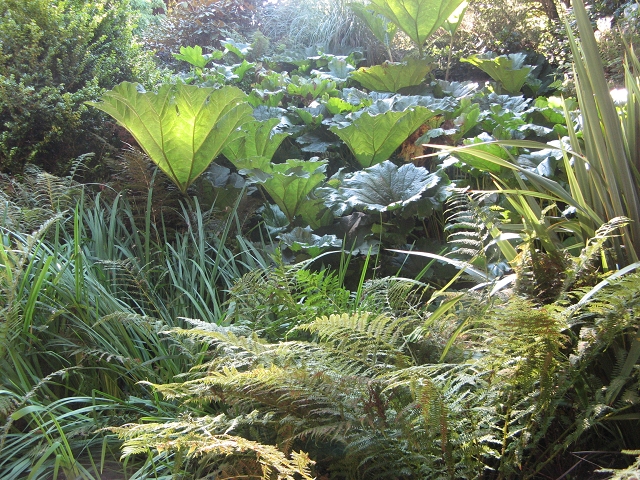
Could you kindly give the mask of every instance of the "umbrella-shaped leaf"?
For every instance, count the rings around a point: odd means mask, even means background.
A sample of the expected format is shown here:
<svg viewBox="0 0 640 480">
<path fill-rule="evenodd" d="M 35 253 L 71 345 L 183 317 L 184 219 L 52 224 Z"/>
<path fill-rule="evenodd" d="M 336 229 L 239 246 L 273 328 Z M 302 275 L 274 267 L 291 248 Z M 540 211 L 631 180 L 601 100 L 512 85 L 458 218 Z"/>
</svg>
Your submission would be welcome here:
<svg viewBox="0 0 640 480">
<path fill-rule="evenodd" d="M 336 83 L 330 80 L 317 77 L 308 79 L 306 78 L 294 75 L 287 87 L 287 91 L 290 95 L 294 95 L 302 97 L 308 100 L 312 100 L 326 94 L 335 96 L 339 93 L 336 89 Z"/>
<path fill-rule="evenodd" d="M 251 106 L 246 102 L 246 95 L 236 87 L 227 86 L 220 89 L 206 88 L 181 84 L 162 86 L 157 94 L 140 92 L 136 84 L 124 82 L 104 94 L 100 103 L 89 102 L 89 104 L 109 114 L 131 133 L 143 150 L 178 187 L 184 193 L 194 180 L 202 174 L 227 143 L 243 134 L 238 127 L 253 119 Z"/>
<path fill-rule="evenodd" d="M 180 47 L 180 54 L 171 54 L 178 60 L 185 61 L 194 66 L 199 68 L 203 68 L 211 61 L 215 59 L 221 59 L 223 56 L 223 52 L 216 50 L 211 54 L 204 54 L 201 46 L 195 45 L 197 46 Z"/>
<path fill-rule="evenodd" d="M 308 160 L 290 159 L 282 164 L 271 164 L 267 165 L 262 161 L 259 168 L 243 169 L 240 173 L 249 175 L 250 180 L 261 185 L 285 214 L 291 222 L 298 213 L 302 205 L 307 199 L 308 194 L 320 183 L 325 179 L 326 160 Z"/>
<path fill-rule="evenodd" d="M 323 129 L 319 129 L 305 133 L 296 139 L 296 142 L 302 145 L 301 150 L 305 152 L 318 153 L 324 154 L 331 148 L 339 148 L 341 144 L 340 140 L 335 138 L 331 133 Z"/>
<path fill-rule="evenodd" d="M 373 34 L 383 45 L 387 46 L 391 45 L 396 32 L 397 26 L 364 5 L 364 4 L 354 2 L 347 5 L 355 14 L 359 18 L 367 25 Z"/>
<path fill-rule="evenodd" d="M 423 60 L 418 60 L 414 59 L 404 63 L 394 63 L 386 62 L 381 65 L 377 65 L 370 67 L 363 67 L 351 73 L 351 77 L 369 90 L 388 92 L 398 92 L 401 88 L 418 85 L 423 81 L 432 68 L 432 64 Z"/>
<path fill-rule="evenodd" d="M 355 105 L 341 98 L 337 97 L 331 97 L 324 101 L 323 103 L 329 112 L 334 115 L 352 112 L 359 110 L 365 106 L 364 104 Z"/>
<path fill-rule="evenodd" d="M 372 0 L 368 7 L 395 23 L 417 46 L 421 55 L 422 47 L 427 39 L 442 25 L 464 0 Z"/>
<path fill-rule="evenodd" d="M 255 107 L 263 106 L 270 107 L 276 107 L 279 105 L 285 94 L 284 89 L 272 91 L 254 88 L 249 95 L 248 102 Z"/>
<path fill-rule="evenodd" d="M 523 63 L 527 55 L 520 53 L 497 56 L 491 53 L 481 55 L 479 54 L 465 58 L 461 58 L 461 61 L 469 63 L 479 68 L 489 75 L 496 81 L 500 83 L 507 92 L 516 93 L 520 91 L 533 67 Z"/>
<path fill-rule="evenodd" d="M 374 116 L 365 111 L 351 123 L 343 127 L 335 124 L 330 130 L 340 137 L 349 147 L 359 163 L 364 167 L 368 167 L 383 162 L 414 132 L 425 122 L 437 114 L 427 108 L 418 106 L 404 111 L 388 111 Z"/>
<path fill-rule="evenodd" d="M 364 209 L 368 211 L 383 212 L 397 210 L 421 199 L 422 195 L 429 189 L 436 188 L 443 178 L 436 174 L 431 174 L 424 168 L 409 164 L 398 167 L 390 161 L 385 162 L 355 173 L 343 179 L 340 185 L 336 189 L 327 188 L 323 189 L 326 204 L 331 207 L 340 206 L 339 210 L 344 212 L 354 208 Z"/>
<path fill-rule="evenodd" d="M 258 211 L 260 212 L 262 217 L 263 223 L 268 233 L 273 236 L 283 232 L 290 226 L 290 222 L 280 208 L 276 205 L 271 204 L 267 204 Z"/>
<path fill-rule="evenodd" d="M 327 62 L 326 69 L 329 71 L 316 70 L 312 70 L 311 74 L 331 81 L 340 82 L 346 80 L 351 72 L 355 70 L 355 67 L 349 62 L 347 57 L 341 56 L 334 56 Z"/>
<path fill-rule="evenodd" d="M 242 63 L 238 64 L 232 66 L 233 72 L 238 77 L 238 81 L 242 81 L 245 75 L 250 69 L 255 67 L 257 65 L 254 63 L 250 63 L 243 59 Z"/>
<path fill-rule="evenodd" d="M 238 56 L 240 59 L 244 59 L 244 58 L 252 49 L 251 45 L 235 41 L 233 38 L 228 38 L 222 43 L 226 50 L 231 52 Z"/>
<path fill-rule="evenodd" d="M 464 0 L 456 9 L 447 19 L 443 24 L 443 28 L 450 36 L 454 36 L 461 23 L 465 13 L 469 5 L 468 1 Z"/>
<path fill-rule="evenodd" d="M 243 125 L 241 129 L 243 135 L 228 143 L 221 153 L 238 168 L 244 168 L 239 166 L 235 161 L 252 157 L 265 157 L 270 161 L 281 143 L 289 135 L 285 133 L 276 133 L 275 128 L 281 122 L 276 118 L 272 118 L 266 121 L 252 121 Z"/>
<path fill-rule="evenodd" d="M 342 246 L 342 241 L 334 235 L 328 235 L 320 236 L 313 234 L 310 227 L 303 228 L 299 227 L 295 227 L 290 233 L 282 233 L 278 238 L 293 251 L 296 252 L 303 250 L 307 251 L 312 257 L 318 255 L 323 250 L 329 248 Z"/>
<path fill-rule="evenodd" d="M 469 81 L 461 82 L 451 82 L 439 79 L 434 82 L 435 88 L 433 89 L 444 95 L 448 95 L 458 99 L 472 96 L 477 91 L 479 87 L 478 83 Z"/>
<path fill-rule="evenodd" d="M 493 138 L 487 134 L 485 133 L 471 139 L 465 139 L 463 143 L 466 145 L 475 145 L 473 151 L 480 151 L 489 153 L 504 160 L 509 160 L 509 154 L 499 145 L 495 143 Z M 469 166 L 476 168 L 484 172 L 501 173 L 501 166 L 493 162 L 484 159 L 472 153 L 467 153 L 463 150 L 455 152 L 454 156 L 460 159 Z"/>
</svg>

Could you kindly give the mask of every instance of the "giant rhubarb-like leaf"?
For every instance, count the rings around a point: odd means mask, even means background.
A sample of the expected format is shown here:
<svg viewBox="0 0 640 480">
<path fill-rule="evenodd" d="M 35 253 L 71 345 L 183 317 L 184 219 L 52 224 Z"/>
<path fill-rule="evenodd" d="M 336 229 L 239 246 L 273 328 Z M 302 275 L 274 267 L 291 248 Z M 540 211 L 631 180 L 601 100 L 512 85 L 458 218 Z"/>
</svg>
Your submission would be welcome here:
<svg viewBox="0 0 640 480">
<path fill-rule="evenodd" d="M 422 48 L 426 40 L 442 25 L 464 0 L 370 0 L 369 8 L 382 15 L 397 25 L 417 46 L 421 55 Z"/>
<path fill-rule="evenodd" d="M 322 189 L 326 205 L 340 212 L 347 212 L 354 208 L 368 211 L 381 212 L 397 210 L 421 199 L 424 193 L 433 188 L 434 196 L 443 180 L 442 175 L 430 174 L 424 167 L 417 167 L 413 164 L 408 164 L 398 167 L 390 161 L 385 162 L 347 176 L 340 181 L 340 185 L 336 187 L 327 187 Z"/>
<path fill-rule="evenodd" d="M 260 184 L 284 213 L 290 221 L 299 213 L 310 192 L 321 182 L 325 179 L 326 160 L 308 160 L 290 159 L 282 164 L 267 163 L 263 157 L 256 157 L 245 164 L 246 168 L 242 169 L 239 173 L 249 175 L 250 181 Z"/>
<path fill-rule="evenodd" d="M 489 75 L 496 81 L 500 83 L 507 92 L 514 94 L 520 91 L 533 67 L 530 65 L 523 64 L 527 56 L 523 53 L 517 53 L 513 54 L 496 56 L 491 52 L 486 54 L 478 54 L 472 55 L 466 58 L 461 58 L 461 61 L 469 63 L 479 68 Z"/>
<path fill-rule="evenodd" d="M 355 14 L 355 15 L 367 25 L 375 37 L 384 45 L 388 47 L 391 45 L 396 32 L 397 26 L 383 17 L 368 8 L 364 4 L 353 2 L 348 4 L 348 6 Z"/>
<path fill-rule="evenodd" d="M 332 126 L 330 130 L 340 137 L 348 146 L 362 167 L 368 167 L 382 162 L 388 159 L 393 152 L 414 132 L 425 122 L 437 113 L 423 106 L 416 106 L 399 112 L 390 110 L 377 114 L 372 114 L 367 111 L 362 112 L 352 123 L 344 123 Z"/>
<path fill-rule="evenodd" d="M 124 82 L 102 95 L 101 102 L 87 102 L 91 105 L 109 114 L 131 133 L 143 150 L 176 185 L 184 193 L 197 177 L 202 174 L 227 143 L 241 136 L 240 126 L 253 119 L 251 106 L 246 101 L 247 96 L 239 88 L 227 86 L 220 89 L 206 88 L 181 84 L 162 86 L 157 93 L 139 91 L 135 83 Z"/>
<path fill-rule="evenodd" d="M 351 77 L 358 82 L 365 88 L 372 91 L 393 92 L 398 92 L 401 88 L 418 85 L 423 81 L 432 68 L 432 64 L 423 60 L 417 60 L 413 59 L 405 63 L 394 63 L 386 62 L 381 65 L 377 65 L 369 67 L 363 67 L 351 73 Z"/>
<path fill-rule="evenodd" d="M 271 160 L 281 143 L 288 135 L 287 133 L 278 133 L 275 129 L 279 123 L 279 119 L 274 118 L 264 121 L 252 121 L 243 125 L 241 129 L 243 135 L 228 143 L 222 152 L 226 158 L 240 168 L 236 161 L 247 158 L 259 156 Z"/>
</svg>

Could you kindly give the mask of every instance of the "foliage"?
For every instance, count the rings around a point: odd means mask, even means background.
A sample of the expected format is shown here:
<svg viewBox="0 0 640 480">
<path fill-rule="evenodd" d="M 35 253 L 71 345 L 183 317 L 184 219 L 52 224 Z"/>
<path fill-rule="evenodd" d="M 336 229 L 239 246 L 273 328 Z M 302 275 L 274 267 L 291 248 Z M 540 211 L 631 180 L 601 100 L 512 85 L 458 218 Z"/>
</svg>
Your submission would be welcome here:
<svg viewBox="0 0 640 480">
<path fill-rule="evenodd" d="M 162 0 L 130 0 L 131 9 L 136 13 L 137 19 L 137 24 L 134 33 L 139 36 L 144 35 L 144 33 L 150 29 L 158 26 L 163 15 L 166 11 L 166 3 Z"/>
<path fill-rule="evenodd" d="M 0 29 L 0 163 L 4 172 L 21 173 L 26 163 L 34 163 L 64 176 L 69 172 L 72 160 L 79 155 L 92 151 L 97 154 L 91 166 L 96 167 L 105 150 L 105 145 L 114 144 L 113 132 L 100 116 L 86 108 L 83 102 L 96 99 L 104 90 L 124 80 L 139 80 L 146 84 L 154 82 L 159 75 L 149 57 L 135 41 L 132 33 L 135 17 L 127 0 L 108 2 L 103 0 L 85 1 L 3 0 L 0 4 L 0 15 L 3 19 Z"/>
<path fill-rule="evenodd" d="M 249 175 L 250 180 L 262 186 L 284 213 L 290 222 L 300 213 L 304 203 L 308 200 L 307 196 L 312 192 L 315 187 L 325 179 L 326 162 L 317 158 L 307 161 L 296 159 L 289 159 L 283 164 L 270 164 L 262 157 L 254 157 L 248 160 L 241 172 Z"/>
<path fill-rule="evenodd" d="M 593 6 L 590 13 L 591 18 L 595 17 L 595 36 L 601 56 L 606 77 L 610 85 L 619 87 L 624 85 L 624 58 L 619 53 L 625 51 L 626 46 L 632 45 L 637 46 L 638 42 L 637 26 L 639 21 L 639 13 L 637 5 L 633 2 L 627 2 L 620 5 L 605 7 L 595 15 L 593 10 L 598 6 Z M 617 8 L 612 13 L 612 7 Z"/>
<path fill-rule="evenodd" d="M 109 114 L 128 130 L 149 156 L 176 185 L 184 193 L 197 177 L 203 173 L 227 143 L 241 137 L 238 127 L 251 120 L 251 110 L 246 100 L 246 95 L 235 87 L 227 86 L 218 90 L 185 85 L 165 85 L 156 93 L 139 92 L 136 84 L 124 82 L 102 96 L 102 102 L 89 104 Z"/>
<path fill-rule="evenodd" d="M 580 43 L 570 33 L 570 40 L 575 59 L 575 67 L 577 75 L 576 87 L 583 125 L 583 146 L 575 134 L 571 135 L 571 145 L 575 152 L 584 156 L 574 155 L 575 177 L 572 187 L 574 196 L 578 197 L 578 189 L 584 202 L 594 209 L 600 217 L 609 220 L 618 216 L 626 216 L 633 221 L 625 241 L 628 259 L 635 262 L 638 258 L 640 239 L 640 200 L 638 196 L 638 166 L 640 162 L 634 139 L 638 128 L 636 115 L 640 90 L 640 83 L 637 70 L 632 73 L 639 61 L 633 52 L 629 52 L 625 78 L 626 87 L 630 93 L 625 108 L 626 114 L 619 115 L 606 83 L 601 61 L 591 26 L 582 2 L 578 2 L 574 8 L 580 34 Z"/>
<path fill-rule="evenodd" d="M 273 157 L 281 143 L 289 134 L 275 131 L 280 120 L 274 118 L 264 121 L 253 121 L 243 124 L 242 129 L 243 135 L 227 143 L 222 152 L 227 159 L 233 163 L 254 157 L 262 157 L 270 161 Z"/>
<path fill-rule="evenodd" d="M 157 52 L 159 57 L 165 62 L 170 63 L 170 54 L 178 51 L 181 46 L 190 45 L 200 45 L 211 49 L 220 48 L 225 39 L 232 35 L 248 35 L 257 28 L 253 17 L 256 11 L 256 4 L 251 0 L 191 0 L 182 2 L 169 2 L 166 14 L 158 26 L 144 32 L 145 44 Z"/>
<path fill-rule="evenodd" d="M 388 54 L 388 59 L 391 63 L 393 59 L 391 51 L 391 47 L 398 27 L 384 18 L 384 17 L 369 9 L 364 4 L 353 2 L 348 6 L 362 22 L 363 21 L 377 40 L 383 44 L 387 50 Z"/>
<path fill-rule="evenodd" d="M 401 88 L 415 86 L 421 84 L 431 69 L 431 65 L 427 62 L 419 60 L 410 60 L 404 63 L 390 63 L 386 62 L 381 65 L 377 65 L 370 67 L 363 67 L 352 73 L 351 77 L 359 83 L 365 88 L 376 91 L 397 93 Z"/>
<path fill-rule="evenodd" d="M 640 282 L 629 234 L 635 219 L 632 208 L 606 211 L 597 195 L 604 188 L 633 203 L 620 178 L 599 176 L 597 157 L 621 159 L 603 139 L 611 131 L 634 175 L 639 63 L 629 49 L 626 103 L 616 100 L 610 109 L 608 93 L 590 65 L 594 52 L 584 12 L 576 5 L 582 42 L 571 40 L 581 57 L 576 67 L 578 99 L 538 96 L 554 89 L 547 66 L 533 55 L 515 58 L 534 67 L 524 95 L 501 95 L 496 86 L 425 79 L 423 59 L 410 82 L 390 71 L 394 64 L 371 66 L 368 93 L 352 87 L 362 54 L 334 55 L 314 49 L 264 57 L 266 40 L 257 35 L 252 45 L 217 22 L 203 26 L 201 33 L 214 32 L 221 50 L 206 45 L 174 48 L 172 58 L 185 67 L 155 93 L 138 92 L 132 83 L 120 85 L 100 105 L 131 124 L 126 99 L 163 108 L 146 110 L 132 133 L 153 159 L 133 147 L 112 163 L 115 184 L 92 187 L 27 167 L 24 182 L 0 176 L 0 372 L 0 470 L 15 478 L 100 477 L 120 446 L 126 460 L 117 468 L 128 478 L 543 478 L 589 477 L 595 468 L 575 461 L 570 452 L 640 449 L 637 430 L 640 345 L 637 334 Z M 279 3 L 259 7 L 287 17 L 292 33 L 300 17 L 318 24 L 303 40 L 339 35 L 345 47 L 363 31 L 353 21 L 356 8 L 384 40 L 389 24 L 370 5 L 349 8 L 342 2 L 314 5 Z M 238 13 L 246 21 L 254 6 L 234 1 L 238 11 L 217 11 L 209 9 L 216 21 Z M 634 469 L 620 455 L 617 462 L 595 461 L 621 477 Z M 198 156 L 190 137 L 201 126 L 207 155 Z M 153 152 L 167 155 L 170 178 L 158 174 Z M 185 115 L 196 99 L 211 116 Z M 186 12 L 211 1 L 168 5 Z M 465 26 L 452 20 L 443 24 L 448 36 Z M 167 139 L 152 149 L 154 129 Z M 187 120 L 189 135 L 174 126 Z"/>
<path fill-rule="evenodd" d="M 470 192 L 465 189 L 454 192 L 447 202 L 447 223 L 443 229 L 448 233 L 447 243 L 451 246 L 450 257 L 469 261 L 473 263 L 474 267 L 482 269 L 489 278 L 499 279 L 510 268 L 509 263 L 516 259 L 517 253 L 515 249 L 509 241 L 509 237 L 518 238 L 517 234 L 504 232 L 506 226 L 500 214 L 502 209 L 491 202 L 492 192 Z"/>
<path fill-rule="evenodd" d="M 290 458 L 274 446 L 262 444 L 229 434 L 230 423 L 221 416 L 210 418 L 205 417 L 195 420 L 181 420 L 169 425 L 165 423 L 127 426 L 111 429 L 124 439 L 123 452 L 125 457 L 147 452 L 151 449 L 157 450 L 160 454 L 164 452 L 175 452 L 177 457 L 201 457 L 202 468 L 221 457 L 227 462 L 234 460 L 240 464 L 243 471 L 252 477 L 268 480 L 275 474 L 278 480 L 293 480 L 299 478 L 311 480 L 310 469 L 311 462 L 307 455 L 302 452 L 292 452 Z M 175 462 L 172 468 L 175 473 L 184 467 L 182 462 Z M 225 471 L 228 467 L 224 467 L 220 473 L 228 475 L 232 472 Z M 238 462 L 237 457 L 242 458 L 242 463 Z M 238 470 L 235 475 L 242 476 Z M 221 433 L 211 434 L 218 431 Z"/>
<path fill-rule="evenodd" d="M 270 2 L 264 3 L 258 11 L 258 17 L 261 29 L 274 45 L 286 46 L 291 53 L 301 49 L 311 49 L 313 56 L 319 50 L 327 53 L 339 55 L 348 55 L 351 51 L 367 46 L 367 54 L 372 60 L 379 58 L 379 53 L 374 49 L 375 39 L 366 26 L 360 25 L 348 0 L 314 0 L 298 1 L 286 0 L 288 1 Z"/>
<path fill-rule="evenodd" d="M 422 57 L 425 42 L 446 22 L 449 16 L 456 10 L 463 0 L 444 1 L 440 0 L 372 0 L 369 7 L 392 22 L 410 38 L 417 48 L 419 57 Z"/>
<path fill-rule="evenodd" d="M 506 55 L 521 52 L 527 52 L 531 54 L 526 63 L 534 64 L 533 52 L 541 53 L 551 65 L 563 72 L 570 70 L 571 54 L 564 29 L 560 21 L 551 19 L 542 11 L 542 2 L 531 1 L 498 0 L 492 1 L 472 0 L 468 7 L 454 37 L 443 31 L 434 35 L 427 51 L 439 60 L 440 70 L 445 71 L 445 60 L 451 63 L 449 77 L 460 81 L 471 79 L 479 80 L 477 73 L 458 60 L 471 55 L 494 52 L 498 55 Z"/>
<path fill-rule="evenodd" d="M 298 325 L 306 323 L 318 316 L 331 314 L 336 311 L 348 310 L 352 306 L 351 292 L 345 289 L 336 273 L 328 270 L 312 271 L 309 261 L 287 267 L 280 261 L 273 270 L 267 271 L 253 271 L 246 274 L 234 284 L 230 292 L 229 309 L 226 321 L 237 326 L 247 327 L 262 338 L 273 341 L 283 338 L 290 330 Z"/>
<path fill-rule="evenodd" d="M 406 315 L 357 313 L 321 316 L 294 329 L 293 334 L 309 333 L 310 339 L 268 343 L 256 337 L 243 335 L 236 329 L 200 325 L 188 330 L 175 330 L 173 335 L 197 339 L 210 345 L 207 362 L 186 380 L 153 387 L 191 412 L 205 401 L 216 401 L 220 430 L 229 429 L 256 441 L 270 441 L 294 451 L 305 445 L 317 464 L 318 473 L 329 470 L 332 476 L 355 478 L 376 475 L 410 478 L 420 475 L 469 478 L 493 471 L 496 475 L 519 476 L 553 475 L 553 462 L 567 449 L 586 448 L 593 440 L 614 449 L 621 439 L 616 430 L 607 428 L 609 421 L 624 429 L 630 426 L 638 411 L 637 376 L 627 368 L 639 360 L 634 346 L 628 344 L 619 358 L 623 367 L 607 374 L 599 370 L 600 362 L 620 346 L 637 318 L 634 297 L 640 283 L 635 273 L 591 296 L 573 306 L 561 303 L 542 308 L 517 298 L 489 301 L 468 295 L 447 319 L 460 329 L 476 327 L 450 344 L 476 349 L 475 353 L 447 363 L 429 363 L 422 355 L 437 330 L 437 320 L 412 309 Z M 129 426 L 120 433 L 135 442 L 150 441 L 150 436 L 171 433 L 174 423 Z M 612 319 L 626 310 L 620 323 Z M 202 422 L 211 421 L 211 417 L 198 416 Z M 201 439 L 193 451 L 207 443 Z M 616 296 L 626 291 L 624 300 Z M 561 407 L 563 415 L 553 414 Z"/>
<path fill-rule="evenodd" d="M 184 209 L 185 219 L 195 227 L 178 234 L 155 226 L 150 207 L 141 221 L 137 220 L 127 198 L 118 195 L 108 201 L 105 194 L 90 198 L 77 183 L 33 169 L 26 185 L 2 177 L 2 192 L 12 192 L 11 199 L 3 193 L 2 230 L 0 249 L 0 294 L 3 306 L 0 327 L 0 366 L 4 373 L 0 390 L 0 469 L 18 478 L 31 471 L 34 478 L 55 478 L 54 471 L 94 478 L 114 440 L 105 439 L 101 427 L 164 408 L 159 403 L 147 399 L 146 389 L 137 383 L 144 379 L 168 379 L 186 368 L 200 353 L 190 345 L 168 341 L 161 331 L 180 322 L 179 316 L 192 315 L 214 321 L 220 313 L 222 286 L 230 287 L 236 276 L 264 261 L 259 255 L 251 257 L 249 244 L 244 244 L 240 257 L 223 245 L 234 217 L 230 218 L 218 237 L 206 222 L 206 211 Z M 145 204 L 151 206 L 152 185 Z M 43 224 L 34 231 L 30 224 Z M 95 467 L 86 467 L 91 458 Z M 132 394 L 131 404 L 125 401 Z"/>
<path fill-rule="evenodd" d="M 482 55 L 473 55 L 469 57 L 460 59 L 461 61 L 469 63 L 481 69 L 491 76 L 508 93 L 514 94 L 520 91 L 532 69 L 531 65 L 524 65 L 525 55 L 522 53 L 498 56 L 489 53 Z"/>
<path fill-rule="evenodd" d="M 340 212 L 350 212 L 354 208 L 372 212 L 389 212 L 405 208 L 415 202 L 421 201 L 428 197 L 432 197 L 432 203 L 439 206 L 447 195 L 446 188 L 446 179 L 437 173 L 430 174 L 426 169 L 409 164 L 398 167 L 388 160 L 374 166 L 344 177 L 331 184 L 329 188 L 325 188 L 323 192 L 326 204 Z"/>
<path fill-rule="evenodd" d="M 380 100 L 365 109 L 346 115 L 343 121 L 338 120 L 337 125 L 331 126 L 331 131 L 340 137 L 350 148 L 359 164 L 365 168 L 382 162 L 388 159 L 395 150 L 421 125 L 447 107 L 446 102 L 438 102 L 431 98 L 408 98 L 404 101 L 398 97 L 385 100 Z"/>
</svg>

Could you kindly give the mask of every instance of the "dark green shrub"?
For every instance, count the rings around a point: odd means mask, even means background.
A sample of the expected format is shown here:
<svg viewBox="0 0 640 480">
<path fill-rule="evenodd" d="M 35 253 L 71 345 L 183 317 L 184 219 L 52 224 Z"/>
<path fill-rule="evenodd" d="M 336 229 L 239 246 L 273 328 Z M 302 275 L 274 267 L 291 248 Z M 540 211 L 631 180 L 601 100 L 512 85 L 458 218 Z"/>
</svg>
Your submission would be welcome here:
<svg viewBox="0 0 640 480">
<path fill-rule="evenodd" d="M 73 158 L 90 151 L 97 152 L 96 162 L 105 148 L 104 138 L 113 137 L 100 114 L 84 105 L 84 101 L 97 99 L 105 88 L 110 88 L 124 80 L 138 80 L 148 84 L 157 70 L 149 58 L 136 43 L 133 34 L 136 16 L 131 8 L 128 0 L 69 0 L 0 0 L 0 114 L 0 171 L 20 173 L 26 163 L 32 162 L 59 174 L 66 173 Z"/>
</svg>

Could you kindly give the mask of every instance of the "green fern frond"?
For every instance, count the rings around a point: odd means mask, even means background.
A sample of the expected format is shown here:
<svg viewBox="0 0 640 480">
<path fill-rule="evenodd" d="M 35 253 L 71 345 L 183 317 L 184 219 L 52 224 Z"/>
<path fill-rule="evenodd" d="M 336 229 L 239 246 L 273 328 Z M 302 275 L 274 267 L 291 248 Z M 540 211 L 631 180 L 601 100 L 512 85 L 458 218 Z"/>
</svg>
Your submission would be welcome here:
<svg viewBox="0 0 640 480">
<path fill-rule="evenodd" d="M 222 458 L 229 462 L 241 460 L 246 457 L 253 458 L 261 466 L 259 478 L 271 480 L 271 471 L 279 479 L 293 480 L 299 478 L 312 480 L 310 468 L 313 463 L 305 452 L 292 452 L 290 458 L 275 447 L 226 433 L 230 422 L 223 416 L 216 417 L 201 417 L 197 419 L 187 419 L 168 423 L 128 425 L 110 429 L 123 439 L 123 458 L 142 453 L 147 453 L 151 448 L 161 452 L 168 451 L 181 453 L 194 458 L 214 455 Z"/>
<path fill-rule="evenodd" d="M 358 313 L 334 315 L 319 317 L 314 321 L 306 325 L 302 325 L 298 328 L 318 336 L 320 342 L 332 345 L 334 350 L 341 351 L 352 358 L 359 359 L 364 363 L 374 367 L 377 363 L 392 364 L 401 366 L 411 364 L 409 358 L 403 353 L 402 348 L 405 342 L 403 334 L 409 325 L 407 319 L 394 319 L 383 315 L 373 316 L 368 313 Z"/>
<path fill-rule="evenodd" d="M 363 284 L 361 302 L 357 309 L 360 311 L 367 311 L 380 313 L 384 313 L 390 316 L 395 316 L 407 314 L 409 315 L 417 313 L 420 308 L 424 303 L 428 288 L 426 284 L 408 279 L 393 277 L 385 277 L 381 278 L 375 278 L 367 281 Z"/>
<path fill-rule="evenodd" d="M 603 468 L 596 471 L 599 473 L 607 473 L 612 475 L 606 477 L 610 480 L 632 480 L 636 478 L 640 477 L 640 451 L 627 450 L 623 450 L 621 453 L 628 455 L 632 455 L 636 456 L 635 461 L 631 465 L 626 468 L 620 469 L 607 469 Z"/>
<path fill-rule="evenodd" d="M 499 209 L 492 205 L 496 192 L 470 192 L 466 189 L 458 189 L 454 195 L 447 202 L 448 207 L 445 213 L 447 220 L 444 231 L 448 233 L 447 242 L 451 245 L 452 249 L 449 255 L 468 261 L 472 261 L 477 267 L 484 268 L 491 277 L 500 277 L 509 267 L 507 261 L 511 262 L 515 254 L 513 247 L 505 240 L 500 238 L 502 234 L 502 221 L 499 215 Z"/>
<path fill-rule="evenodd" d="M 327 315 L 336 311 L 345 311 L 350 309 L 351 295 L 349 291 L 343 288 L 337 274 L 328 270 L 314 271 L 304 270 L 310 262 L 303 262 L 287 267 L 279 261 L 274 269 L 267 271 L 255 270 L 246 274 L 234 284 L 230 292 L 228 323 L 240 326 L 247 326 L 264 338 L 273 341 L 285 337 L 290 330 L 300 323 L 308 322 L 321 315 Z"/>
<path fill-rule="evenodd" d="M 566 292 L 576 287 L 576 283 L 580 286 L 593 283 L 597 276 L 598 265 L 599 261 L 606 252 L 605 246 L 607 242 L 619 234 L 629 223 L 629 219 L 625 217 L 615 217 L 597 229 L 594 236 L 588 240 L 587 244 L 582 250 L 579 256 L 571 259 L 570 265 L 566 271 L 566 276 L 563 287 L 563 292 Z"/>
<path fill-rule="evenodd" d="M 178 383 L 152 386 L 168 398 L 200 403 L 211 400 L 231 402 L 242 406 L 261 405 L 267 409 L 281 409 L 299 417 L 312 417 L 321 412 L 329 420 L 329 411 L 336 419 L 341 416 L 339 407 L 332 402 L 330 395 L 331 389 L 336 387 L 330 376 L 317 372 L 309 372 L 303 369 L 286 369 L 275 366 L 257 367 L 245 372 L 230 368 L 225 368 L 221 371 L 211 372 L 205 377 Z"/>
<path fill-rule="evenodd" d="M 272 346 L 255 335 L 237 335 L 232 331 L 236 329 L 221 326 L 219 331 L 205 330 L 199 328 L 193 329 L 175 329 L 171 331 L 177 335 L 192 338 L 210 345 L 216 354 L 213 359 L 195 367 L 194 371 L 198 370 L 211 372 L 226 368 L 242 370 L 253 366 L 262 361 L 264 355 Z"/>
</svg>

